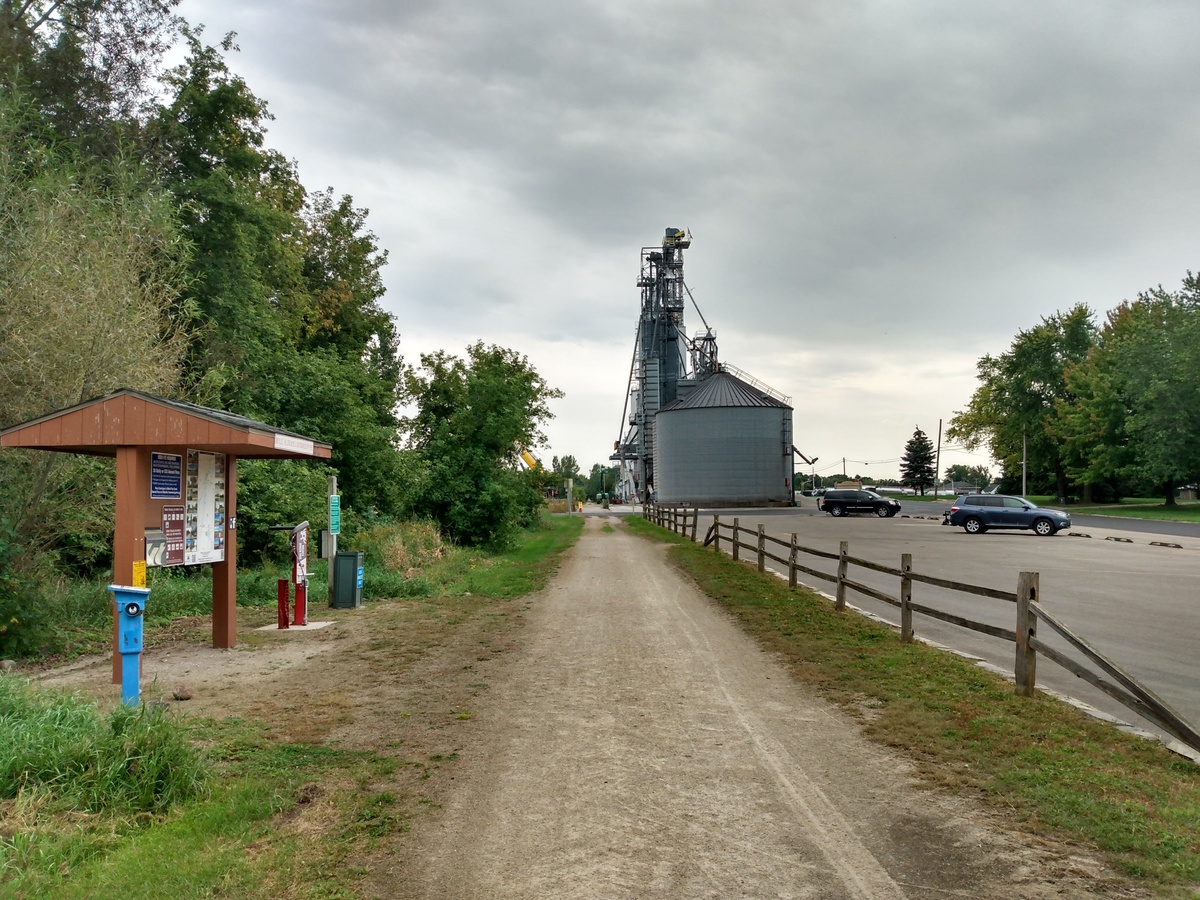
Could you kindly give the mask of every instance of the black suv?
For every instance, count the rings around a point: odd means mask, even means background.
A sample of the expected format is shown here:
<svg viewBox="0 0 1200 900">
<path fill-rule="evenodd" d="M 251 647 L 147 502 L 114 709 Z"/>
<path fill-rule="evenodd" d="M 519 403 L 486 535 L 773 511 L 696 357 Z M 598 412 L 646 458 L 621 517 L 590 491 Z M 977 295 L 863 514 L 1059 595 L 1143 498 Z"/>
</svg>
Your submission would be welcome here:
<svg viewBox="0 0 1200 900">
<path fill-rule="evenodd" d="M 1059 510 L 1039 507 L 1022 497 L 994 494 L 962 495 L 945 514 L 943 524 L 963 527 L 968 534 L 979 534 L 991 529 L 1031 529 L 1038 535 L 1051 536 L 1061 529 L 1070 527 L 1071 521 L 1068 514 Z"/>
<path fill-rule="evenodd" d="M 857 489 L 835 489 L 827 491 L 818 501 L 818 507 L 836 518 L 851 513 L 873 512 L 881 518 L 894 516 L 900 509 L 900 503 L 894 499 L 884 497 L 873 491 Z"/>
</svg>

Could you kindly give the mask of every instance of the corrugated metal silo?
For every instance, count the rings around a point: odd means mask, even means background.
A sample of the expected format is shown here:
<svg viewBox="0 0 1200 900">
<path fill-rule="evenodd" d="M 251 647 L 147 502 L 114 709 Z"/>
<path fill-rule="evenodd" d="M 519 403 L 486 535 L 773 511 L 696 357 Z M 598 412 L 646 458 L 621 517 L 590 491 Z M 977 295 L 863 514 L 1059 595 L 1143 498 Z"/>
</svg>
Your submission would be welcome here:
<svg viewBox="0 0 1200 900">
<path fill-rule="evenodd" d="M 783 504 L 791 502 L 792 448 L 792 407 L 726 372 L 717 372 L 689 389 L 682 384 L 679 398 L 659 410 L 655 418 L 654 495 L 659 503 L 681 502 L 703 506 L 744 506 Z"/>
</svg>

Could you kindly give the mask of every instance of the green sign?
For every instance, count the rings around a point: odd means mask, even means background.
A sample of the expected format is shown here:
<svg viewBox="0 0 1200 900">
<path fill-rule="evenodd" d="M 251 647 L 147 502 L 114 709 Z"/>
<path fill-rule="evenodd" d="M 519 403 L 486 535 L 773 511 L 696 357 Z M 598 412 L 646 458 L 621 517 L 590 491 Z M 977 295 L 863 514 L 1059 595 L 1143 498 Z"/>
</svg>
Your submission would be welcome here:
<svg viewBox="0 0 1200 900">
<path fill-rule="evenodd" d="M 329 497 L 329 530 L 331 534 L 336 535 L 340 533 L 340 495 L 333 495 Z"/>
</svg>

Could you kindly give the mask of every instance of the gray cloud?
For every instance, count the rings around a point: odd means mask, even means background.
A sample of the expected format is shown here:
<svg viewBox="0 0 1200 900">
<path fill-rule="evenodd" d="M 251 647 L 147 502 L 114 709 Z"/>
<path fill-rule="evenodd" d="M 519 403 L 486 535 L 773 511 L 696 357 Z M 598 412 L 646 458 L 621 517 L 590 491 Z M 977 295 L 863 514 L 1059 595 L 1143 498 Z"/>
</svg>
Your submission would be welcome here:
<svg viewBox="0 0 1200 900">
<path fill-rule="evenodd" d="M 611 396 L 617 418 L 636 318 L 637 249 L 676 224 L 693 230 L 687 277 L 706 315 L 748 368 L 792 394 L 821 391 L 820 439 L 873 448 L 847 453 L 861 459 L 896 456 L 910 433 L 862 433 L 842 409 L 888 409 L 905 403 L 894 382 L 908 378 L 912 406 L 897 415 L 929 428 L 969 399 L 976 355 L 1006 348 L 1016 330 L 1080 301 L 1102 310 L 1156 283 L 1174 284 L 1195 263 L 1200 61 L 1190 43 L 1200 24 L 1200 7 L 1184 2 L 829 2 L 620 2 L 358 3 L 185 0 L 183 13 L 217 34 L 236 29 L 243 52 L 231 62 L 276 113 L 271 142 L 298 161 L 306 184 L 351 192 L 391 253 L 388 300 L 406 332 L 452 348 L 499 334 L 534 343 L 569 391 L 551 438 L 583 460 L 600 460 L 614 430 L 573 406 L 570 395 Z M 904 367 L 916 349 L 955 356 L 955 376 Z M 870 362 L 854 363 L 865 334 L 876 341 Z"/>
</svg>

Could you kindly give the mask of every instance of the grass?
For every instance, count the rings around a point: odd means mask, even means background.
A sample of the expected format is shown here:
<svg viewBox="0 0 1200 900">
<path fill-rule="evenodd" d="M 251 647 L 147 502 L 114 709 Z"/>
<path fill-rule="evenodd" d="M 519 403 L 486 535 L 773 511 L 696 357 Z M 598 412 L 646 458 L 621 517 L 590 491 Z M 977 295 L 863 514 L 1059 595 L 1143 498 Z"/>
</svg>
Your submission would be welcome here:
<svg viewBox="0 0 1200 900">
<path fill-rule="evenodd" d="M 782 658 L 797 677 L 857 717 L 870 737 L 911 757 L 926 782 L 978 797 L 1021 820 L 1028 829 L 1095 846 L 1124 874 L 1150 880 L 1166 893 L 1190 896 L 1200 880 L 1200 768 L 1156 743 L 1126 735 L 1049 697 L 1017 698 L 1011 683 L 953 655 L 918 644 L 902 644 L 894 631 L 852 613 L 837 613 L 828 601 L 806 590 L 789 590 L 786 583 L 650 524 L 640 517 L 629 517 L 630 529 L 673 544 L 672 558 L 706 592 L 736 616 L 750 633 Z"/>
<path fill-rule="evenodd" d="M 176 720 L 170 724 L 174 732 L 206 745 L 212 768 L 207 794 L 152 816 L 129 817 L 109 807 L 86 814 L 56 814 L 46 807 L 25 818 L 20 834 L 28 838 L 18 846 L 11 840 L 0 857 L 0 890 L 8 896 L 64 900 L 100 897 L 160 898 L 197 898 L 219 896 L 268 897 L 265 887 L 277 876 L 263 870 L 263 857 L 256 849 L 266 839 L 280 815 L 306 800 L 306 789 L 333 769 L 368 770 L 374 763 L 372 756 L 269 742 L 251 724 L 234 721 L 201 723 Z M 304 870 L 305 877 L 317 877 L 304 858 L 310 850 L 297 840 L 284 838 L 271 856 L 271 864 L 287 871 Z M 311 896 L 338 896 L 314 892 Z"/>
<path fill-rule="evenodd" d="M 367 752 L 326 744 L 339 719 L 343 688 L 330 684 L 327 710 L 318 695 L 299 723 L 290 709 L 291 732 L 305 736 L 282 742 L 275 738 L 270 712 L 271 691 L 255 709 L 262 719 L 195 720 L 156 708 L 118 709 L 107 716 L 82 699 L 34 690 L 20 677 L 0 675 L 0 895 L 24 898 L 158 897 L 347 898 L 358 896 L 370 852 L 409 830 L 411 818 L 437 805 L 424 789 L 458 757 L 453 745 L 430 745 L 429 750 L 400 739 Z M 583 517 L 552 516 L 523 534 L 510 552 L 489 555 L 450 547 L 419 562 L 430 596 L 372 603 L 371 633 L 379 636 L 353 661 L 359 677 L 373 664 L 394 678 L 472 624 L 483 637 L 518 626 L 519 597 L 546 584 L 560 558 L 582 531 Z M 472 720 L 470 697 L 487 688 L 479 672 L 462 673 L 468 692 L 429 726 L 438 741 L 452 740 L 452 723 Z M 483 661 L 504 650 L 481 641 Z M 431 716 L 428 709 L 414 712 L 414 719 Z M 150 631 L 165 627 L 151 620 Z"/>
<path fill-rule="evenodd" d="M 1094 504 L 1090 505 L 1072 504 L 1068 508 L 1071 513 L 1176 522 L 1187 522 L 1200 523 L 1200 501 L 1178 501 L 1175 506 L 1168 507 L 1160 501 L 1137 499 L 1124 501 L 1116 504 Z M 1047 505 L 1054 505 L 1047 499 Z"/>
<path fill-rule="evenodd" d="M 545 516 L 537 526 L 524 532 L 511 552 L 498 554 L 445 544 L 432 524 L 416 522 L 377 526 L 342 541 L 342 548 L 364 551 L 363 601 L 477 593 L 504 598 L 539 589 L 552 567 L 538 561 L 573 543 L 582 529 L 583 516 Z M 35 601 L 39 611 L 39 636 L 32 643 L 38 657 L 50 663 L 111 649 L 112 599 L 105 581 L 61 580 L 41 586 Z M 151 590 L 144 621 L 148 637 L 183 618 L 209 616 L 212 604 L 211 567 L 148 570 L 147 585 Z M 241 616 L 252 609 L 263 613 L 276 607 L 278 578 L 289 576 L 291 565 L 265 564 L 237 572 L 237 595 Z M 310 558 L 308 605 L 314 609 L 328 603 L 328 560 Z"/>
<path fill-rule="evenodd" d="M 0 677 L 0 721 L 5 739 L 0 747 L 0 800 L 36 795 L 46 805 L 90 812 L 105 808 L 131 813 L 157 813 L 202 794 L 206 780 L 203 757 L 170 723 L 160 709 L 119 707 L 104 717 L 94 705 L 75 697 L 32 693 L 19 678 Z"/>
</svg>

